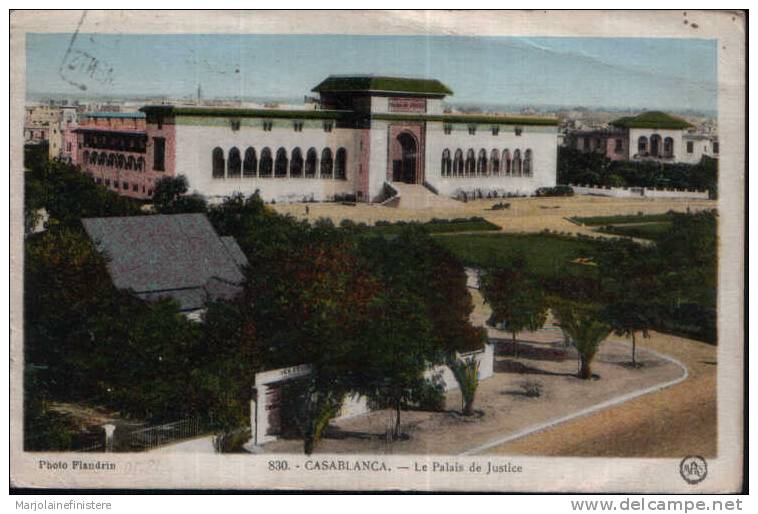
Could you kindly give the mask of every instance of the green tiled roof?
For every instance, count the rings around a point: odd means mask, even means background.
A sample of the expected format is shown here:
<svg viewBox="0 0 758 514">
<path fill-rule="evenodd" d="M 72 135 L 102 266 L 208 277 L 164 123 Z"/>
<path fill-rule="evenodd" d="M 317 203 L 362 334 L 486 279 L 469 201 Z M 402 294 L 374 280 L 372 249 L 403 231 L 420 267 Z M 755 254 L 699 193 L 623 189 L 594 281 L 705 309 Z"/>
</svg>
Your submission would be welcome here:
<svg viewBox="0 0 758 514">
<path fill-rule="evenodd" d="M 632 117 L 623 117 L 611 122 L 611 125 L 622 128 L 681 129 L 692 127 L 692 125 L 683 119 L 658 111 L 648 111 Z"/>
<path fill-rule="evenodd" d="M 428 114 L 406 114 L 384 113 L 371 114 L 373 119 L 393 121 L 423 121 L 457 123 L 487 124 L 522 125 L 556 126 L 560 123 L 557 118 L 514 116 L 479 114 L 444 114 L 440 115 Z"/>
<path fill-rule="evenodd" d="M 153 106 L 147 105 L 139 110 L 147 114 L 157 114 L 165 116 L 197 116 L 220 117 L 237 117 L 295 119 L 337 119 L 354 114 L 351 111 L 337 110 L 302 110 L 294 109 L 290 110 L 278 109 L 257 109 L 214 107 L 179 107 L 168 105 L 159 105 Z"/>
<path fill-rule="evenodd" d="M 354 76 L 330 76 L 311 90 L 315 92 L 366 92 L 389 93 L 402 93 L 426 96 L 444 96 L 453 94 L 452 90 L 436 79 L 409 78 L 365 75 L 358 75 Z"/>
</svg>

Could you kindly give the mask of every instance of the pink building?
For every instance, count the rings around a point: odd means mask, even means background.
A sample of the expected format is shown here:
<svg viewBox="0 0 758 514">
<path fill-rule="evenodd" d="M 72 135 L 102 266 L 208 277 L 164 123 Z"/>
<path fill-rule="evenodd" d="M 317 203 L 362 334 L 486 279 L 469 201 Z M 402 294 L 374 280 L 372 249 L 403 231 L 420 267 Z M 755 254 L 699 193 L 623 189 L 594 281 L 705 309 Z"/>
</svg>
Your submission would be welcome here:
<svg viewBox="0 0 758 514">
<path fill-rule="evenodd" d="M 64 145 L 64 151 L 69 148 L 68 141 L 72 143 L 71 159 L 73 163 L 78 165 L 97 182 L 123 195 L 138 198 L 151 198 L 155 182 L 165 175 L 165 143 L 161 143 L 160 138 L 152 138 L 149 133 L 160 129 L 154 128 L 150 132 L 146 126 L 144 113 L 138 112 L 125 113 L 109 112 L 85 113 L 78 126 L 70 131 L 73 135 L 69 137 Z"/>
<path fill-rule="evenodd" d="M 596 152 L 601 154 L 612 160 L 629 160 L 629 140 L 628 133 L 622 129 L 601 129 L 589 131 L 580 131 L 573 134 L 574 148 L 586 153 Z"/>
</svg>

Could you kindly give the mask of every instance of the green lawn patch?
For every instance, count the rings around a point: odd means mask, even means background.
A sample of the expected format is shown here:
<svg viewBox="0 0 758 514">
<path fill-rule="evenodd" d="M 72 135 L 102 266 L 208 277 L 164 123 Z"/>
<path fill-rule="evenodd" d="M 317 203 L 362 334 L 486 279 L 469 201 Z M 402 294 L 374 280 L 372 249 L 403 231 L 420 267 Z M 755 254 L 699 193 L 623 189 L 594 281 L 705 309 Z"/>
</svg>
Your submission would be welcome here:
<svg viewBox="0 0 758 514">
<path fill-rule="evenodd" d="M 597 230 L 600 232 L 628 237 L 641 238 L 655 240 L 659 239 L 670 230 L 672 226 L 672 222 L 662 222 L 660 223 L 630 224 L 614 225 L 607 225 Z"/>
<path fill-rule="evenodd" d="M 549 234 L 461 234 L 436 239 L 438 243 L 453 252 L 466 266 L 477 267 L 484 267 L 492 263 L 507 262 L 508 256 L 520 251 L 527 257 L 533 270 L 540 275 L 547 276 L 553 275 L 566 266 L 576 267 L 577 270 L 591 272 L 597 268 L 571 262 L 580 258 L 593 258 L 599 252 L 598 245 L 590 240 L 585 240 L 569 236 L 561 236 Z"/>
<path fill-rule="evenodd" d="M 378 222 L 373 226 L 364 228 L 365 233 L 372 235 L 393 236 L 399 234 L 405 227 L 412 226 L 418 226 L 423 227 L 429 234 L 446 234 L 462 232 L 498 231 L 501 228 L 495 224 L 481 218 L 460 218 L 451 220 L 443 219 L 435 219 L 425 223 L 415 222 L 400 222 L 396 223 Z"/>
<path fill-rule="evenodd" d="M 634 224 L 654 222 L 671 222 L 674 215 L 673 211 L 668 213 L 644 215 L 640 214 L 634 215 L 617 215 L 607 216 L 585 217 L 576 217 L 568 218 L 573 222 L 591 226 L 625 224 Z"/>
</svg>

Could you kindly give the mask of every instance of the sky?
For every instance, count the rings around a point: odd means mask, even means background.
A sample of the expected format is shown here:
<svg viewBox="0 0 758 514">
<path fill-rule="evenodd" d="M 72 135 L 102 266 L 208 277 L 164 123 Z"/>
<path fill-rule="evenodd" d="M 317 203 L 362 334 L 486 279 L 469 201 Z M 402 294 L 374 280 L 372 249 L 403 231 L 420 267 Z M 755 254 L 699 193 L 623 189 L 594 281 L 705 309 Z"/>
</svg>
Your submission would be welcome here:
<svg viewBox="0 0 758 514">
<path fill-rule="evenodd" d="M 454 91 L 450 103 L 528 106 L 605 107 L 627 109 L 695 110 L 714 113 L 717 107 L 717 40 L 672 38 L 542 38 L 513 37 L 304 35 L 152 35 L 79 33 L 72 44 L 72 34 L 27 34 L 27 95 L 134 96 L 190 97 L 201 85 L 203 98 L 292 99 L 298 101 L 329 74 L 374 74 L 437 78 Z M 77 56 L 78 75 L 67 74 L 68 81 L 61 78 L 61 64 L 67 56 Z M 98 72 L 87 75 L 84 61 L 98 63 Z"/>
</svg>

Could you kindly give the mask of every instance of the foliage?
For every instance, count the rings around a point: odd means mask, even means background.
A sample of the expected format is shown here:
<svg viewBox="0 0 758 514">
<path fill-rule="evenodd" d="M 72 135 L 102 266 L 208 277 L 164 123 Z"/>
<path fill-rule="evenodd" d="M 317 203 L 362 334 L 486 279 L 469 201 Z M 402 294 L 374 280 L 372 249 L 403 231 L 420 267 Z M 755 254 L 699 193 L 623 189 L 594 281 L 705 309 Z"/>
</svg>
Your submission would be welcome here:
<svg viewBox="0 0 758 514">
<path fill-rule="evenodd" d="M 527 259 L 522 254 L 514 254 L 507 264 L 487 269 L 482 275 L 480 282 L 480 288 L 485 299 L 492 309 L 492 315 L 489 322 L 493 324 L 505 324 L 506 328 L 512 335 L 515 349 L 517 332 L 524 330 L 534 331 L 540 329 L 546 321 L 547 311 L 543 287 L 538 278 L 527 265 Z"/>
<path fill-rule="evenodd" d="M 243 427 L 237 429 L 218 433 L 213 439 L 213 445 L 216 453 L 228 454 L 229 453 L 245 453 L 244 446 L 250 439 L 252 435 L 251 427 Z"/>
<path fill-rule="evenodd" d="M 196 195 L 187 195 L 188 187 L 188 183 L 185 175 L 179 175 L 175 177 L 164 177 L 157 181 L 154 188 L 153 197 L 153 204 L 158 213 L 165 214 L 188 213 L 203 213 L 207 211 L 207 205 L 203 197 Z"/>
<path fill-rule="evenodd" d="M 542 187 L 538 188 L 535 192 L 535 196 L 540 197 L 552 197 L 573 196 L 574 192 L 572 187 L 567 185 L 559 185 L 554 187 Z"/>
<path fill-rule="evenodd" d="M 443 381 L 437 376 L 430 379 L 423 379 L 412 391 L 411 404 L 420 410 L 436 412 L 444 410 L 445 406 L 445 389 Z"/>
<path fill-rule="evenodd" d="M 44 208 L 50 216 L 49 225 L 61 224 L 70 227 L 78 227 L 82 218 L 95 217 L 140 215 L 140 205 L 138 201 L 124 197 L 95 183 L 90 176 L 82 172 L 75 166 L 58 161 L 44 161 L 36 164 L 24 174 L 25 182 L 25 217 L 28 233 L 37 210 Z"/>
<path fill-rule="evenodd" d="M 473 407 L 476 393 L 479 383 L 479 371 L 480 363 L 473 356 L 462 360 L 456 360 L 450 363 L 449 366 L 460 388 L 462 399 L 462 415 L 469 416 L 473 414 Z"/>
<path fill-rule="evenodd" d="M 597 231 L 626 237 L 656 240 L 661 238 L 667 234 L 671 229 L 671 223 L 665 222 L 660 223 L 631 224 L 623 225 L 607 225 L 602 227 Z"/>
<path fill-rule="evenodd" d="M 128 293 L 114 289 L 107 272 L 105 260 L 95 249 L 83 230 L 57 226 L 27 239 L 25 257 L 25 287 L 34 294 L 25 294 L 25 361 L 27 366 L 38 366 L 45 393 L 53 400 L 78 401 L 112 407 L 126 415 L 152 421 L 173 421 L 190 413 L 204 413 L 223 426 L 233 426 L 246 419 L 245 410 L 249 404 L 252 375 L 260 361 L 256 360 L 254 331 L 248 322 L 217 306 L 210 306 L 203 326 L 188 320 L 178 312 L 177 305 L 169 301 L 145 303 Z"/>
<path fill-rule="evenodd" d="M 580 367 L 578 373 L 578 378 L 587 379 L 592 379 L 591 365 L 600 345 L 611 332 L 612 327 L 601 320 L 597 312 L 588 307 L 578 308 L 574 306 L 568 306 L 560 311 L 559 316 L 561 327 L 570 338 L 577 350 L 580 360 Z"/>
<path fill-rule="evenodd" d="M 480 217 L 473 217 L 469 218 L 441 219 L 434 219 L 424 223 L 399 221 L 395 223 L 391 223 L 379 221 L 374 226 L 362 228 L 360 233 L 372 235 L 395 236 L 403 232 L 406 227 L 419 227 L 430 234 L 443 234 L 461 232 L 492 231 L 500 230 L 499 226 L 487 221 Z"/>
<path fill-rule="evenodd" d="M 523 392 L 524 396 L 531 398 L 537 398 L 542 395 L 543 387 L 543 382 L 536 380 L 529 379 L 522 381 L 519 385 Z"/>
<path fill-rule="evenodd" d="M 635 215 L 617 215 L 605 216 L 583 217 L 575 217 L 569 218 L 574 222 L 589 226 L 606 225 L 631 224 L 635 224 L 659 222 L 671 222 L 675 214 L 673 210 L 668 212 L 660 214 L 647 214 L 639 213 Z"/>
<path fill-rule="evenodd" d="M 670 163 L 662 163 L 655 161 L 613 161 L 596 152 L 586 153 L 576 149 L 567 147 L 558 147 L 558 183 L 563 184 L 574 184 L 600 186 L 614 186 L 709 190 L 712 198 L 716 198 L 718 177 L 718 160 L 705 156 L 698 164 Z"/>
</svg>

